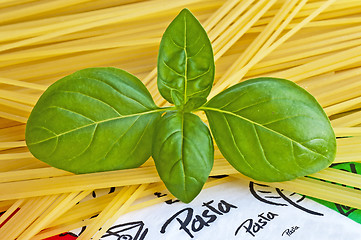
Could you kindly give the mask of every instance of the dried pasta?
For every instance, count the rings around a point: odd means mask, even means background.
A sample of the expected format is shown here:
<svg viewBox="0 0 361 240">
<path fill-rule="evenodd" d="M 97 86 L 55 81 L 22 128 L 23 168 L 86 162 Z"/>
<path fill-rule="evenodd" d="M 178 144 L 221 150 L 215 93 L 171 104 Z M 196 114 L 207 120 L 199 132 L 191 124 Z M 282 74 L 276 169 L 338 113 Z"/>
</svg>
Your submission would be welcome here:
<svg viewBox="0 0 361 240">
<path fill-rule="evenodd" d="M 336 1 L 332 0 L 226 0 L 191 0 L 181 1 L 153 0 L 149 1 L 137 0 L 116 1 L 108 0 L 39 0 L 21 0 L 13 1 L 3 0 L 0 4 L 0 89 L 0 212 L 4 212 L 0 217 L 0 239 L 41 239 L 87 225 L 87 230 L 79 239 L 99 239 L 103 233 L 121 214 L 156 204 L 173 197 L 169 194 L 160 198 L 150 198 L 157 191 L 167 192 L 164 185 L 160 181 L 151 158 L 141 168 L 99 173 L 77 175 L 51 167 L 33 157 L 26 147 L 24 136 L 26 121 L 37 100 L 47 87 L 64 76 L 82 68 L 101 66 L 112 66 L 121 68 L 134 74 L 144 82 L 158 105 L 167 106 L 157 90 L 156 77 L 156 62 L 159 42 L 167 25 L 182 8 L 188 7 L 201 22 L 208 33 L 213 46 L 216 64 L 216 78 L 211 96 L 234 84 L 253 77 L 266 76 L 285 78 L 295 82 L 309 91 L 320 103 L 329 117 L 337 137 L 337 155 L 334 163 L 361 162 L 361 67 L 361 1 L 355 0 Z M 359 190 L 325 182 L 329 181 L 361 189 L 361 177 L 355 174 L 329 168 L 312 175 L 287 182 L 268 184 L 279 188 L 361 209 L 361 194 Z M 211 175 L 230 175 L 226 178 L 214 180 L 210 178 L 205 188 L 244 177 L 228 164 L 215 145 L 215 163 Z M 93 190 L 117 187 L 113 193 L 94 199 L 86 199 Z M 205 122 L 204 114 L 199 114 Z"/>
</svg>

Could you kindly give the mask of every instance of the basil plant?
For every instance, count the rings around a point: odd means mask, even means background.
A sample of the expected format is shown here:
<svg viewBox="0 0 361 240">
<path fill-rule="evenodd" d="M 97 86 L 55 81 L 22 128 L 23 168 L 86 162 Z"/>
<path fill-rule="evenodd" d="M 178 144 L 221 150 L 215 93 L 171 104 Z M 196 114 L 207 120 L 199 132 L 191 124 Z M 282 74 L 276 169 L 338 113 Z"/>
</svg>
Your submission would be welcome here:
<svg viewBox="0 0 361 240">
<path fill-rule="evenodd" d="M 171 193 L 182 201 L 187 203 L 191 201 L 199 194 L 211 171 L 214 159 L 214 149 L 212 135 L 221 152 L 233 167 L 243 174 L 260 181 L 285 181 L 316 172 L 328 166 L 334 160 L 336 145 L 335 136 L 327 116 L 313 96 L 291 81 L 273 78 L 258 78 L 242 82 L 229 88 L 206 102 L 214 81 L 215 69 L 212 47 L 205 30 L 189 10 L 183 9 L 166 30 L 161 40 L 158 59 L 158 89 L 162 96 L 175 106 L 160 108 L 155 104 L 148 90 L 138 78 L 122 70 L 114 68 L 90 68 L 78 71 L 57 81 L 47 89 L 37 102 L 28 120 L 26 130 L 26 142 L 29 149 L 35 157 L 55 167 L 78 174 L 140 167 L 151 155 L 161 179 Z M 208 118 L 210 130 L 194 112 L 203 110 Z"/>
</svg>

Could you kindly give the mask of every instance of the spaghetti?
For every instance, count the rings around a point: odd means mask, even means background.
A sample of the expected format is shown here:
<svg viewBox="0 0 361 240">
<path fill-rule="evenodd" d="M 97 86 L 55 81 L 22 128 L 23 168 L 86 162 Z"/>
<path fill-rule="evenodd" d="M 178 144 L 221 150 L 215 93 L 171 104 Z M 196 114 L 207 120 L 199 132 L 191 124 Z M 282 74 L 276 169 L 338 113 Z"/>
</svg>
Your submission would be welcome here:
<svg viewBox="0 0 361 240">
<path fill-rule="evenodd" d="M 37 100 L 46 88 L 60 78 L 82 68 L 101 66 L 112 66 L 121 68 L 135 75 L 143 81 L 159 106 L 167 106 L 157 90 L 156 77 L 156 63 L 159 41 L 167 25 L 182 8 L 188 7 L 201 22 L 208 33 L 214 49 L 216 64 L 216 80 L 211 96 L 215 95 L 227 87 L 247 79 L 260 76 L 272 76 L 292 80 L 309 91 L 320 103 L 329 117 L 336 133 L 338 149 L 335 163 L 361 161 L 361 83 L 359 79 L 361 72 L 361 2 L 357 0 L 273 0 L 269 1 L 241 0 L 194 0 L 178 1 L 156 0 L 147 1 L 137 0 L 118 1 L 106 0 L 50 0 L 24 0 L 10 1 L 5 0 L 0 3 L 0 84 L 0 212 L 5 212 L 0 217 L 0 239 L 42 239 L 86 225 L 87 229 L 81 239 L 98 239 L 121 214 L 162 202 L 171 195 L 160 198 L 149 198 L 157 191 L 167 191 L 157 175 L 152 158 L 137 169 L 77 175 L 53 168 L 33 157 L 26 147 L 24 139 L 25 125 L 28 117 Z M 272 186 L 361 209 L 361 195 L 359 191 L 342 185 L 361 189 L 361 176 L 330 168 L 303 178 L 281 183 L 266 183 Z M 231 175 L 219 180 L 209 179 L 205 187 L 245 178 L 229 165 L 215 145 L 215 163 L 211 175 Z M 87 199 L 92 190 L 117 187 L 113 193 L 94 199 Z M 336 182 L 341 185 L 332 184 L 324 181 Z M 205 121 L 204 114 L 198 114 Z"/>
</svg>

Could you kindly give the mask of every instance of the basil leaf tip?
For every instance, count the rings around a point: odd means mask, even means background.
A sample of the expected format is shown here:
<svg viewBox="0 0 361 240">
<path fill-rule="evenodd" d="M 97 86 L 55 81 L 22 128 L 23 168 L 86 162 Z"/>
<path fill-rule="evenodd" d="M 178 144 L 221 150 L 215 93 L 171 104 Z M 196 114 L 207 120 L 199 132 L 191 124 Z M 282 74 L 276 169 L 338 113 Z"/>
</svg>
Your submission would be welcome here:
<svg viewBox="0 0 361 240">
<path fill-rule="evenodd" d="M 27 145 L 31 153 L 37 158 L 55 167 L 75 173 L 87 173 L 140 167 L 151 155 L 161 180 L 172 194 L 185 203 L 191 202 L 199 193 L 207 180 L 213 166 L 214 156 L 213 136 L 218 147 L 223 155 L 232 166 L 240 172 L 254 179 L 264 181 L 284 181 L 314 173 L 330 165 L 335 158 L 336 150 L 335 135 L 326 114 L 313 96 L 291 81 L 274 78 L 259 78 L 245 81 L 230 87 L 206 102 L 214 81 L 215 68 L 212 47 L 206 32 L 189 10 L 184 9 L 170 24 L 164 33 L 160 45 L 157 65 L 158 69 L 157 83 L 160 94 L 176 107 L 157 107 L 146 87 L 139 79 L 127 72 L 116 68 L 89 68 L 78 71 L 59 80 L 49 87 L 38 100 L 28 119 L 25 135 Z M 208 120 L 210 128 L 193 112 L 204 111 Z"/>
<path fill-rule="evenodd" d="M 198 21 L 189 10 L 184 9 L 170 24 L 164 33 L 160 45 L 158 59 L 158 77 L 157 82 L 159 91 L 164 98 L 169 102 L 174 104 L 182 110 L 186 104 L 189 111 L 197 108 L 204 104 L 213 84 L 215 68 L 212 47 L 206 32 Z"/>
<path fill-rule="evenodd" d="M 213 143 L 208 127 L 202 122 L 200 118 L 192 113 L 173 111 L 165 114 L 159 122 L 157 128 L 153 144 L 153 157 L 158 172 L 162 180 L 170 192 L 184 202 L 190 202 L 201 190 L 209 175 L 213 165 L 214 154 Z"/>
</svg>

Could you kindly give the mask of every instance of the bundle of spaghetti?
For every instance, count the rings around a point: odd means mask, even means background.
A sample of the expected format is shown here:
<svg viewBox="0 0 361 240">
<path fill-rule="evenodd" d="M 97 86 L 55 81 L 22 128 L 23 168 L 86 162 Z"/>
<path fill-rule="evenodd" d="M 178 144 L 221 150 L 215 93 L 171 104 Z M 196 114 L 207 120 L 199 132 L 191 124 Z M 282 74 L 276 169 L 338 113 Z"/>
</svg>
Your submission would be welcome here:
<svg viewBox="0 0 361 240">
<path fill-rule="evenodd" d="M 358 78 L 361 73 L 361 2 L 357 0 L 268 0 L 194 0 L 178 1 L 156 0 L 147 1 L 137 0 L 116 1 L 108 0 L 23 0 L 11 1 L 5 0 L 0 3 L 0 92 L 0 212 L 5 212 L 0 217 L 0 239 L 42 239 L 84 226 L 88 229 L 80 237 L 84 239 L 98 239 L 121 214 L 156 204 L 172 198 L 157 174 L 151 157 L 141 168 L 79 175 L 54 168 L 34 158 L 27 149 L 24 135 L 27 118 L 40 95 L 55 81 L 77 70 L 89 67 L 112 66 L 126 70 L 142 80 L 159 106 L 168 105 L 157 90 L 156 77 L 156 66 L 159 43 L 164 30 L 177 13 L 185 7 L 190 9 L 206 29 L 213 46 L 216 65 L 216 77 L 210 98 L 229 86 L 251 78 L 265 76 L 285 78 L 295 82 L 315 96 L 329 117 L 337 138 L 337 154 L 334 163 L 361 162 L 361 82 Z M 353 188 L 361 188 L 361 177 L 355 174 L 329 168 L 309 176 L 282 183 L 263 183 L 271 186 L 353 207 L 360 208 L 361 192 Z M 233 176 L 216 180 L 210 178 L 204 188 L 230 181 L 250 181 L 232 168 L 215 145 L 215 161 L 211 176 L 228 175 Z M 94 199 L 88 197 L 93 190 L 117 187 L 114 192 Z M 159 198 L 154 196 L 154 191 L 168 194 Z M 197 114 L 207 123 L 204 113 Z"/>
</svg>

